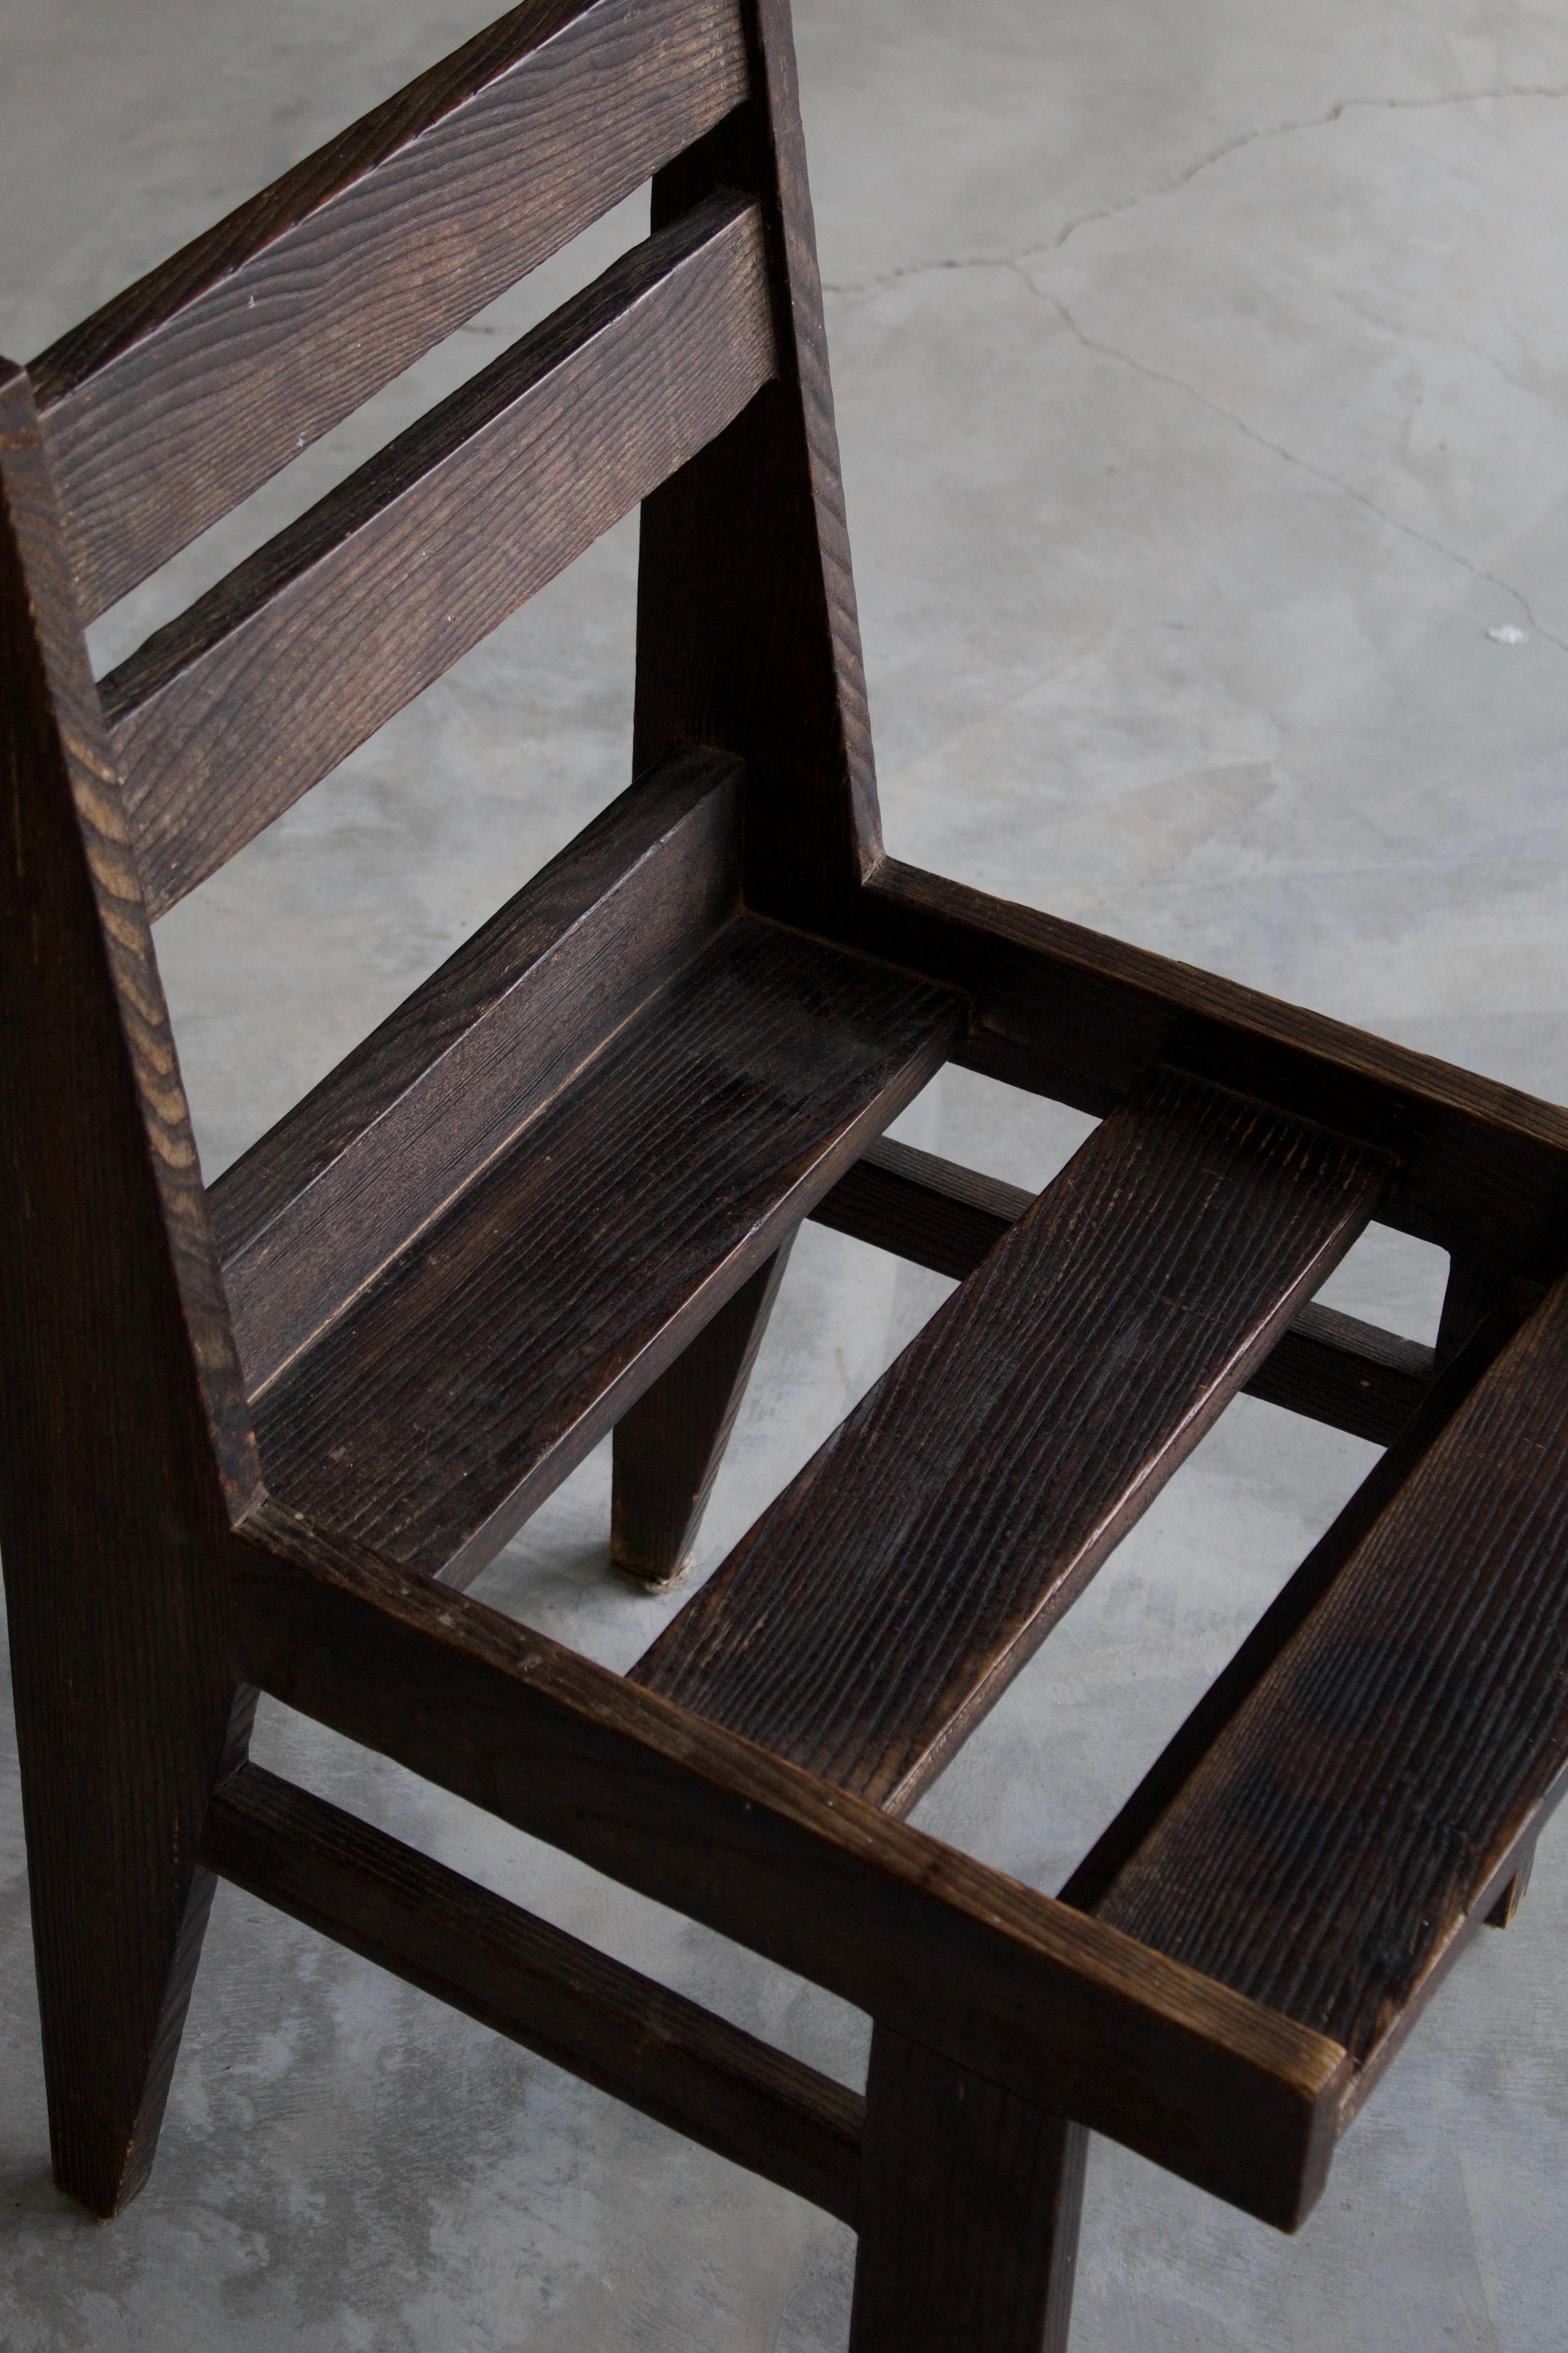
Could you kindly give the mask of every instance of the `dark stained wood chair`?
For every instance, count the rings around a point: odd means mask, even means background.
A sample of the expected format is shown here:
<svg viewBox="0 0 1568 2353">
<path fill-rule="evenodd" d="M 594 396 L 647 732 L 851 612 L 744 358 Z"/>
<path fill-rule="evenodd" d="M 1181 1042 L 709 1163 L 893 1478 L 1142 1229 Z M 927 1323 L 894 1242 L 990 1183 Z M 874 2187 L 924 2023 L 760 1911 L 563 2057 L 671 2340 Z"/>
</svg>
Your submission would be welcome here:
<svg viewBox="0 0 1568 2353">
<path fill-rule="evenodd" d="M 107 2216 L 146 2179 L 216 1877 L 232 1881 L 857 2227 L 856 2353 L 1008 2353 L 1065 2343 L 1086 2132 L 1101 2131 L 1288 2231 L 1312 2208 L 1340 2134 L 1475 1926 L 1508 1916 L 1568 1754 L 1568 1114 L 1232 985 L 895 863 L 880 845 L 785 0 L 531 0 L 0 385 L 3 478 L 3 1523 L 54 2165 L 59 2184 Z M 150 926 L 618 516 L 643 508 L 633 786 L 219 1182 L 203 1188 Z M 1381 1442 L 1380 1462 L 1057 1901 L 970 1861 L 900 1820 L 1233 1394 L 1243 1388 Z M 963 1280 L 956 1293 L 626 1679 L 515 1625 L 460 1589 L 612 1426 L 615 1557 L 654 1584 L 681 1567 L 794 1230 L 807 1215 Z M 846 1998 L 876 2021 L 864 2100 L 245 1759 L 258 1688 Z M 91 677 L 85 625 L 443 335 L 650 176 L 651 236 L 106 677 Z M 878 1137 L 946 1058 L 1103 1117 L 1037 1200 Z M 1436 1356 L 1310 1303 L 1372 1217 L 1445 1248 L 1454 1267 Z"/>
</svg>

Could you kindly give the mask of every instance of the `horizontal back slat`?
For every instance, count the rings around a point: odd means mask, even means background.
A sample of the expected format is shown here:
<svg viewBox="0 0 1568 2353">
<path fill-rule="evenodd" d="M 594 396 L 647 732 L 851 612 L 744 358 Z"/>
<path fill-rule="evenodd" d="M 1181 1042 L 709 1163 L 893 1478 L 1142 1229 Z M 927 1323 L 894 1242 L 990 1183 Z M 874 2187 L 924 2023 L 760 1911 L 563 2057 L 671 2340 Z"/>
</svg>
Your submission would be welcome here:
<svg viewBox="0 0 1568 2353">
<path fill-rule="evenodd" d="M 736 0 L 528 0 L 55 343 L 30 369 L 83 608 L 93 618 L 462 322 L 632 191 L 744 99 L 748 73 Z"/>
<path fill-rule="evenodd" d="M 734 910 L 740 881 L 739 765 L 718 754 L 693 751 L 637 782 L 212 1187 L 209 1198 L 247 1383 L 253 1391 L 476 1176 L 646 998 L 670 979 Z"/>
<path fill-rule="evenodd" d="M 148 907 L 155 917 L 211 873 L 728 424 L 773 372 L 774 353 L 757 209 L 724 196 L 644 243 L 236 571 L 102 682 Z"/>
</svg>

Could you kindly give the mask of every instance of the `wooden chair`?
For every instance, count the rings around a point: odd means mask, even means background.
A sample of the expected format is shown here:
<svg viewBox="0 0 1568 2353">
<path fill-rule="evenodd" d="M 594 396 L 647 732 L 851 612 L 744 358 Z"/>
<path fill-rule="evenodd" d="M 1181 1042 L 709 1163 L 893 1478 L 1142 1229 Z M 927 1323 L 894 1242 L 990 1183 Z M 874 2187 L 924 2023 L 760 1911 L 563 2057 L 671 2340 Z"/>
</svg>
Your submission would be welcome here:
<svg viewBox="0 0 1568 2353">
<path fill-rule="evenodd" d="M 880 845 L 785 0 L 531 0 L 0 385 L 4 501 L 4 1541 L 56 2178 L 106 2216 L 146 2179 L 216 1876 L 228 1879 L 857 2227 L 856 2353 L 1064 2344 L 1086 2132 L 1102 2131 L 1287 2231 L 1312 2208 L 1341 2133 L 1475 1926 L 1509 1915 L 1568 1753 L 1568 1114 L 1227 983 L 897 864 Z M 218 1183 L 203 1187 L 149 926 L 636 502 L 643 519 L 633 786 Z M 1380 1440 L 1387 1451 L 1057 1901 L 970 1861 L 900 1820 L 1238 1388 Z M 625 1680 L 465 1598 L 460 1588 L 613 1425 L 616 1558 L 653 1583 L 681 1565 L 794 1230 L 811 1215 L 963 1282 Z M 245 1759 L 258 1688 L 861 2006 L 876 2021 L 865 2101 Z M 96 684 L 84 626 L 446 332 L 651 175 L 650 237 Z M 946 1058 L 1104 1117 L 1038 1200 L 876 1138 Z M 1451 1252 L 1449 1296 L 1434 1356 L 1308 1303 L 1372 1217 Z"/>
</svg>

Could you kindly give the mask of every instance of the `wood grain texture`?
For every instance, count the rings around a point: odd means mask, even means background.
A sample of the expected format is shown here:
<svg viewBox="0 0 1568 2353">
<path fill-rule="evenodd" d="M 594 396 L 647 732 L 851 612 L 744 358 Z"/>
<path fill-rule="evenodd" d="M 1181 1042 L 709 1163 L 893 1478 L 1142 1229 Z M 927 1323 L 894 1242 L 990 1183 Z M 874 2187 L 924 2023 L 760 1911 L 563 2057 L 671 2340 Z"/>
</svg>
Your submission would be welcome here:
<svg viewBox="0 0 1568 2353">
<path fill-rule="evenodd" d="M 679 1579 L 687 1567 L 793 1245 L 793 1235 L 744 1283 L 615 1427 L 610 1555 L 613 1567 L 654 1589 Z"/>
<path fill-rule="evenodd" d="M 754 195 L 764 217 L 780 376 L 731 427 L 644 504 L 639 576 L 636 735 L 639 765 L 688 740 L 722 744 L 746 758 L 748 900 L 763 911 L 814 929 L 817 900 L 851 892 L 881 849 L 876 788 L 787 0 L 744 0 L 753 100 L 655 179 L 653 219 L 670 220 L 718 185 Z"/>
<path fill-rule="evenodd" d="M 473 1575 L 783 1240 L 813 1200 L 943 1060 L 963 1017 L 950 995 L 748 917 L 740 917 L 542 1111 L 505 1154 L 255 1401 L 258 1434 L 268 1484 L 314 1520 L 434 1574 Z"/>
<path fill-rule="evenodd" d="M 881 1138 L 811 1211 L 812 1219 L 960 1281 L 970 1274 L 1033 1204 L 1030 1193 L 889 1138 Z M 1433 1350 L 1342 1313 L 1310 1303 L 1297 1311 L 1282 1337 L 1244 1385 L 1246 1392 L 1385 1446 L 1394 1440 L 1417 1407 L 1433 1376 Z"/>
<path fill-rule="evenodd" d="M 102 694 L 126 787 L 137 861 L 154 917 L 208 876 L 578 555 L 742 408 L 773 371 L 772 337 L 756 208 L 721 195 L 629 254 L 241 565 L 103 681 Z"/>
<path fill-rule="evenodd" d="M 1501 1315 L 1489 1320 L 1462 1356 L 1436 1377 L 1416 1412 L 1294 1572 L 1060 1891 L 1063 1900 L 1093 1912 L 1223 1734 L 1291 1642 L 1508 1340 L 1525 1309 L 1510 1322 Z"/>
<path fill-rule="evenodd" d="M 151 2163 L 211 1891 L 195 1868 L 195 1831 L 227 1736 L 232 1695 L 223 1576 L 229 1514 L 256 1494 L 258 1473 L 177 1065 L 24 375 L 0 362 L 0 1517 L 54 2169 L 58 2182 L 100 2214 L 115 2211 L 140 2189 Z"/>
<path fill-rule="evenodd" d="M 1113 1113 L 870 1391 L 632 1672 L 637 1680 L 891 1810 L 905 1810 L 979 1721 L 1359 1232 L 1374 1207 L 1385 1166 L 1355 1145 L 1194 1082 L 1164 1073 Z"/>
<path fill-rule="evenodd" d="M 34 372 L 83 617 L 94 617 L 453 329 L 561 247 L 737 105 L 747 90 L 744 48 L 734 0 L 527 0 L 65 336 L 37 361 Z"/>
<path fill-rule="evenodd" d="M 868 2080 L 850 2353 L 948 2353 L 971 2346 L 993 2353 L 1066 2353 L 1088 2140 L 1082 2126 L 1064 2124 L 1005 2089 L 879 2026 L 874 2033 Z"/>
<path fill-rule="evenodd" d="M 831 934 L 964 990 L 976 1009 L 970 1034 L 955 1059 L 1000 1079 L 1099 1114 L 1109 1111 L 1156 1061 L 1170 1063 L 1395 1154 L 1400 1168 L 1379 1210 L 1379 1219 L 1456 1252 L 1500 1260 L 1505 1270 L 1550 1279 L 1558 1272 L 1568 1219 L 1568 1112 L 1225 979 L 887 860 L 858 897 L 823 926 Z"/>
<path fill-rule="evenodd" d="M 1568 1286 L 1557 1287 L 1459 1404 L 1279 1656 L 1219 1732 L 1095 1911 L 1344 2043 L 1362 2068 L 1374 2065 L 1422 2001 L 1455 1939 L 1490 1907 L 1562 1786 L 1568 1757 L 1568 1511 L 1561 1472 L 1568 1444 Z"/>
<path fill-rule="evenodd" d="M 677 2131 L 854 2224 L 864 2101 L 839 2084 L 321 1799 L 255 1767 L 244 1767 L 214 1795 L 202 1832 L 202 1858 L 210 1871 Z"/>
<path fill-rule="evenodd" d="M 673 978 L 735 913 L 740 884 L 739 768 L 721 755 L 693 752 L 637 780 L 213 1186 L 212 1210 L 247 1381 L 258 1388 L 498 1155 L 645 1002 Z"/>
<path fill-rule="evenodd" d="M 1326 2173 L 1345 2061 L 1338 2047 L 948 1848 L 448 1588 L 311 1529 L 273 1501 L 250 1514 L 234 1545 L 238 1671 L 287 1703 L 592 1865 L 805 1976 L 963 2066 L 1122 2140 L 1261 2218 L 1291 2229 L 1310 2208 Z"/>
</svg>

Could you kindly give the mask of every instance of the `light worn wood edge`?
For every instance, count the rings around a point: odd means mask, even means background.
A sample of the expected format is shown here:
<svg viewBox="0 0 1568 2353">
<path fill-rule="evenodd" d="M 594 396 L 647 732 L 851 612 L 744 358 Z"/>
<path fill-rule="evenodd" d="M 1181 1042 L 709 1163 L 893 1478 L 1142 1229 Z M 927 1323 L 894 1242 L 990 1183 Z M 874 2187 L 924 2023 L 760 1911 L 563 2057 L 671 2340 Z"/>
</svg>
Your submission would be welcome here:
<svg viewBox="0 0 1568 2353">
<path fill-rule="evenodd" d="M 209 1870 L 419 1989 L 692 2139 L 855 2225 L 864 2100 L 837 2083 L 316 1796 L 254 1766 L 245 1766 L 213 1795 L 203 1828 L 200 1860 Z"/>
<path fill-rule="evenodd" d="M 1492 1917 L 1518 1876 L 1527 1880 L 1537 1841 L 1568 1791 L 1568 1773 L 1566 1769 L 1510 1832 L 1468 1910 L 1454 1923 L 1447 1938 L 1434 1952 L 1397 2021 L 1359 2067 L 1351 2067 L 1341 2099 L 1337 2128 L 1341 2137 L 1350 2128 L 1447 1977 L 1485 1926 L 1500 1925 Z"/>
<path fill-rule="evenodd" d="M 790 0 L 745 0 L 752 54 L 752 78 L 767 123 L 776 193 L 776 281 L 789 333 L 780 332 L 781 346 L 793 353 L 841 732 L 847 841 L 856 874 L 863 881 L 884 854 L 858 605 L 855 590 L 799 87 Z"/>
<path fill-rule="evenodd" d="M 67 563 L 53 483 L 26 373 L 0 357 L 0 437 L 5 493 L 38 630 L 38 649 L 53 703 L 56 737 L 81 838 L 95 908 L 172 1264 L 180 1294 L 213 1451 L 231 1512 L 238 1512 L 260 1491 L 259 1468 L 176 1049 L 132 847 L 120 779 L 110 754 Z"/>
<path fill-rule="evenodd" d="M 1332 2044 L 951 1850 L 473 1602 L 319 1532 L 271 1502 L 249 1516 L 233 1546 L 239 1671 L 283 1701 L 597 1868 L 826 1987 L 935 2050 L 1125 2143 L 1263 2219 L 1293 2229 L 1321 2191 L 1331 2153 L 1346 2055 Z"/>
</svg>

